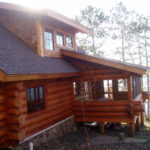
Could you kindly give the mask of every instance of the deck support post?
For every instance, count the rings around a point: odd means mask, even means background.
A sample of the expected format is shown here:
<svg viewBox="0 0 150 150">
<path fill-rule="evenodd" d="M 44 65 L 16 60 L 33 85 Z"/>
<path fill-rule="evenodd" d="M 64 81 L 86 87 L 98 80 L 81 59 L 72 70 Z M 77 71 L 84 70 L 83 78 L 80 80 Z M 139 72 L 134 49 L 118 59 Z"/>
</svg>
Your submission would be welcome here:
<svg viewBox="0 0 150 150">
<path fill-rule="evenodd" d="M 128 90 L 128 100 L 131 101 L 132 101 L 132 88 L 131 77 L 129 77 L 127 78 Z"/>
<path fill-rule="evenodd" d="M 135 132 L 135 127 L 134 122 L 130 123 L 129 124 L 129 130 L 130 132 L 129 134 L 132 138 L 134 136 Z"/>
<path fill-rule="evenodd" d="M 105 130 L 104 132 L 104 122 L 99 122 L 100 134 L 104 134 Z"/>
<path fill-rule="evenodd" d="M 140 117 L 138 115 L 138 118 L 136 120 L 136 130 L 139 131 L 140 131 Z"/>
<path fill-rule="evenodd" d="M 144 127 L 144 113 L 142 111 L 141 116 L 141 126 Z"/>
</svg>

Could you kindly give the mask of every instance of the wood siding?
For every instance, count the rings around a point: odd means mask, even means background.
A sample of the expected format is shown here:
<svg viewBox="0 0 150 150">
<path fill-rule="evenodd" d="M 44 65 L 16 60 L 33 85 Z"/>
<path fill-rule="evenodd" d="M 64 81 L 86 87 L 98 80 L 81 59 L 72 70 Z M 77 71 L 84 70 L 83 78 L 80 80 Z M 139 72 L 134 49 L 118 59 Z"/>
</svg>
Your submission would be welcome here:
<svg viewBox="0 0 150 150">
<path fill-rule="evenodd" d="M 41 81 L 20 82 L 10 83 L 0 84 L 0 144 L 3 145 L 9 146 L 10 145 L 14 145 L 20 141 L 22 141 L 26 138 L 40 131 L 73 115 L 72 110 L 73 91 L 72 82 L 68 80 L 59 81 L 49 80 L 39 80 Z M 39 86 L 43 85 L 44 86 L 45 98 L 46 108 L 43 110 L 36 112 L 32 113 L 28 113 L 27 111 L 26 90 L 27 87 L 32 87 L 33 85 L 35 86 Z"/>
<path fill-rule="evenodd" d="M 4 144 L 6 140 L 5 138 L 6 136 L 6 132 L 7 128 L 6 130 L 6 123 L 5 121 L 6 117 L 6 112 L 7 110 L 5 106 L 6 100 L 5 93 L 5 89 L 4 84 L 1 84 L 0 82 L 0 145 Z"/>
<path fill-rule="evenodd" d="M 72 83 L 68 81 L 49 81 L 48 83 L 44 82 L 41 84 L 44 85 L 45 97 L 46 108 L 45 109 L 35 113 L 27 114 L 27 118 L 25 123 L 23 126 L 26 132 L 26 137 L 30 136 L 35 133 L 50 126 L 63 120 L 72 115 L 72 104 L 73 92 Z M 26 86 L 28 85 L 28 87 L 32 86 L 32 84 L 30 85 L 26 84 Z M 40 85 L 40 82 L 39 83 Z"/>
<path fill-rule="evenodd" d="M 75 116 L 75 121 L 80 122 L 119 122 L 133 122 L 135 116 L 139 116 L 142 111 L 143 113 L 144 109 L 143 105 L 141 101 L 132 101 L 130 104 L 127 100 L 125 101 L 121 100 L 123 101 L 117 100 L 119 101 L 83 101 L 85 102 L 74 101 L 73 106 L 73 113 Z"/>
</svg>

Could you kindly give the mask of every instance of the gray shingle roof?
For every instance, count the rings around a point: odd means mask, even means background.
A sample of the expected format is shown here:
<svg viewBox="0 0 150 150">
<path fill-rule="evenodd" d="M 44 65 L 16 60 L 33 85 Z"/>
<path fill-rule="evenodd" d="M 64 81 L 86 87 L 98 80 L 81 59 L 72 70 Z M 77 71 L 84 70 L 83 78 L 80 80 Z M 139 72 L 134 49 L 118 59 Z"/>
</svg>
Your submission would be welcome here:
<svg viewBox="0 0 150 150">
<path fill-rule="evenodd" d="M 73 66 L 63 59 L 57 58 L 44 57 L 39 56 L 22 41 L 19 39 L 9 31 L 2 26 L 0 24 L 0 70 L 1 70 L 7 74 L 32 74 L 51 73 L 62 73 L 77 72 L 81 71 L 79 69 Z"/>
</svg>

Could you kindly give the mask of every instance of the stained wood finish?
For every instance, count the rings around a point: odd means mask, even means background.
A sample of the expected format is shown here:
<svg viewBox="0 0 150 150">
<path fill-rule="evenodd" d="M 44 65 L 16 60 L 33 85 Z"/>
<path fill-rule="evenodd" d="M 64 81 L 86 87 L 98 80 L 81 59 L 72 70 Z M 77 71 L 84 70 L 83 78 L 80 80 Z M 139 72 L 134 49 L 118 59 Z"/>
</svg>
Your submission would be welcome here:
<svg viewBox="0 0 150 150">
<path fill-rule="evenodd" d="M 130 102 L 127 100 L 114 100 L 112 101 L 74 101 L 73 104 L 73 113 L 75 117 L 74 120 L 77 122 L 99 122 L 100 124 L 100 132 L 102 133 L 104 132 L 103 123 L 104 122 L 125 122 L 130 123 L 130 136 L 134 136 L 134 123 L 138 116 L 138 119 L 140 115 L 143 111 L 144 112 L 143 102 L 141 100 L 137 101 L 130 101 Z"/>
<path fill-rule="evenodd" d="M 7 130 L 6 126 L 6 122 L 5 122 L 7 115 L 6 117 L 7 113 L 6 115 L 7 109 L 5 105 L 6 100 L 5 93 L 5 85 L 1 83 L 0 84 L 0 145 L 3 145 L 6 141 L 5 136 L 6 138 L 6 130 Z"/>
<path fill-rule="evenodd" d="M 133 66 L 121 63 L 116 62 L 111 60 L 103 59 L 105 58 L 94 57 L 78 53 L 76 53 L 69 51 L 61 50 L 61 52 L 62 56 L 67 57 L 68 57 L 81 60 L 97 64 L 106 66 L 111 67 L 118 69 L 123 70 L 127 72 L 130 72 L 141 75 L 147 73 L 149 70 L 142 68 L 137 67 L 133 67 Z"/>
<path fill-rule="evenodd" d="M 0 143 L 2 145 L 9 146 L 17 143 L 20 141 L 22 141 L 29 136 L 48 127 L 65 119 L 73 114 L 72 111 L 73 89 L 71 80 L 65 80 L 59 81 L 61 80 L 45 80 L 38 82 L 40 81 L 31 81 L 11 83 L 4 84 L 0 83 L 0 140 L 1 138 Z M 27 110 L 26 91 L 26 87 L 30 87 L 34 86 L 39 85 L 39 84 L 44 86 L 45 99 L 46 107 L 45 109 L 38 112 L 32 113 L 28 113 Z"/>
<path fill-rule="evenodd" d="M 64 80 L 66 81 L 58 81 L 46 83 L 44 83 L 45 94 L 45 98 L 46 106 L 45 110 L 40 111 L 40 112 L 28 114 L 27 117 L 27 119 L 23 127 L 25 129 L 27 136 L 25 137 L 32 135 L 32 134 L 58 122 L 72 115 L 72 101 L 73 97 L 72 82 L 68 81 Z"/>
<path fill-rule="evenodd" d="M 81 75 L 77 72 L 78 73 L 60 73 L 46 74 L 36 74 L 22 75 L 6 75 L 4 76 L 2 81 L 5 82 L 20 81 L 30 80 L 45 79 L 52 79 L 61 78 L 65 78 L 78 76 Z"/>
<path fill-rule="evenodd" d="M 44 57 L 44 50 L 43 39 L 44 41 L 43 36 L 43 29 L 42 22 L 40 17 L 38 18 L 37 16 L 35 24 L 36 33 L 37 41 L 37 52 L 40 56 Z"/>
</svg>

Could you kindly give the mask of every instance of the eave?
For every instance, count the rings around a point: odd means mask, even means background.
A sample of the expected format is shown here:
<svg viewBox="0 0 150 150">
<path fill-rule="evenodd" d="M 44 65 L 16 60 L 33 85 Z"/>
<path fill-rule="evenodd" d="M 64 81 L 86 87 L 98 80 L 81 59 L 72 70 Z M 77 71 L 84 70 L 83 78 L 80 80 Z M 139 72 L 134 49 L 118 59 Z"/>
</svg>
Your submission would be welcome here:
<svg viewBox="0 0 150 150">
<path fill-rule="evenodd" d="M 5 82 L 10 82 L 19 81 L 32 80 L 47 79 L 51 79 L 62 78 L 66 78 L 79 76 L 79 73 L 78 72 L 74 73 L 59 73 L 43 74 L 28 74 L 24 75 L 26 74 L 22 75 L 9 75 L 5 74 L 2 72 L 0 72 L 0 81 Z"/>
<path fill-rule="evenodd" d="M 65 57 L 65 56 L 77 59 L 82 60 L 89 62 L 98 64 L 106 66 L 111 67 L 125 71 L 141 75 L 145 74 L 150 73 L 150 70 L 148 69 L 141 68 L 136 66 L 137 67 L 126 64 L 117 62 L 110 60 L 105 59 L 103 58 L 95 57 L 79 53 L 66 50 L 61 50 L 61 55 Z"/>
</svg>

